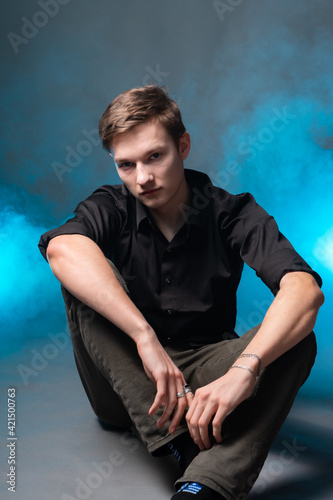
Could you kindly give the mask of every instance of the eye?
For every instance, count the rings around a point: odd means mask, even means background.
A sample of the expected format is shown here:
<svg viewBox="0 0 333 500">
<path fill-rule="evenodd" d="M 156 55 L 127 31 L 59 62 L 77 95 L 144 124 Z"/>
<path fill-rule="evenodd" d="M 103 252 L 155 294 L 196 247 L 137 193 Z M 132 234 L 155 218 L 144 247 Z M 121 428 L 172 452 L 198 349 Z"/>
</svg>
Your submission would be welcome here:
<svg viewBox="0 0 333 500">
<path fill-rule="evenodd" d="M 122 162 L 124 163 L 117 164 L 117 167 L 121 169 L 128 169 L 134 166 L 134 163 L 130 162 Z"/>
<path fill-rule="evenodd" d="M 154 160 L 159 158 L 160 157 L 160 153 L 156 152 L 157 153 L 153 153 L 151 156 L 151 160 L 152 159 Z"/>
</svg>

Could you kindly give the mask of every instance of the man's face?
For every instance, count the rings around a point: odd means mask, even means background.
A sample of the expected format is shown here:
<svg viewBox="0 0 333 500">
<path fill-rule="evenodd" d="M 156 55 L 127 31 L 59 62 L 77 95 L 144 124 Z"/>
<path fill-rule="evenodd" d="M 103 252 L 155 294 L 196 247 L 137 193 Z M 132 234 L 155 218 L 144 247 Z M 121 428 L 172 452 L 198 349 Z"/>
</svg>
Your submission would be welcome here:
<svg viewBox="0 0 333 500">
<path fill-rule="evenodd" d="M 152 211 L 156 210 L 164 212 L 172 211 L 181 203 L 187 201 L 187 188 L 184 175 L 183 160 L 188 156 L 190 148 L 190 138 L 187 132 L 180 139 L 178 149 L 170 135 L 163 125 L 157 120 L 153 119 L 136 126 L 128 131 L 115 137 L 112 144 L 112 154 L 121 179 L 131 193 Z"/>
</svg>

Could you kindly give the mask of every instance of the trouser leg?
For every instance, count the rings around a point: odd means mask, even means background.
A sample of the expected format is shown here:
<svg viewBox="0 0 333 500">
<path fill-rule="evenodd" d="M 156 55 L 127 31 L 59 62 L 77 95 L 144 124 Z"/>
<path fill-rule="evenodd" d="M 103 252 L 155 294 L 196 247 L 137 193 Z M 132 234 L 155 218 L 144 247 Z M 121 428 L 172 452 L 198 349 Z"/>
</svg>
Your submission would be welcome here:
<svg viewBox="0 0 333 500">
<path fill-rule="evenodd" d="M 242 403 L 224 422 L 222 432 L 223 442 L 199 454 L 192 462 L 179 482 L 196 481 L 201 482 L 219 492 L 229 500 L 242 500 L 246 497 L 266 458 L 271 445 L 289 411 L 298 390 L 310 372 L 315 357 L 315 337 L 311 335 L 268 367 L 262 377 L 256 396 Z M 95 413 L 103 420 L 116 426 L 127 427 L 133 422 L 149 451 L 158 454 L 165 444 L 178 435 L 188 431 L 184 421 L 175 434 L 169 436 L 166 425 L 163 429 L 157 429 L 156 424 L 161 412 L 154 417 L 148 416 L 148 410 L 154 399 L 157 390 L 145 373 L 134 342 L 125 334 L 104 318 L 84 305 L 64 290 L 67 315 L 73 343 L 75 358 L 82 381 Z M 236 358 L 244 349 L 255 333 L 255 328 L 238 339 L 227 341 L 197 349 L 177 349 L 166 347 L 167 352 L 184 374 L 185 380 L 195 389 L 207 384 L 226 373 Z"/>
<path fill-rule="evenodd" d="M 67 290 L 63 289 L 69 328 L 73 345 L 75 359 L 82 382 L 93 409 L 97 416 L 109 424 L 120 427 L 130 427 L 133 423 L 150 452 L 154 452 L 177 435 L 181 434 L 187 430 L 185 421 L 173 436 L 168 435 L 168 424 L 162 429 L 158 429 L 156 424 L 162 413 L 162 408 L 153 417 L 148 415 L 148 411 L 154 400 L 156 393 L 156 387 L 148 378 L 144 370 L 134 342 L 123 332 L 96 312 L 84 305 L 70 294 Z"/>
<path fill-rule="evenodd" d="M 94 412 L 102 421 L 113 426 L 126 429 L 131 427 L 133 424 L 121 400 L 107 379 L 98 368 L 85 346 L 80 331 L 80 325 L 83 321 L 88 325 L 95 318 L 96 312 L 81 303 L 64 288 L 62 286 L 62 291 L 65 304 L 68 324 L 72 342 L 75 362 L 81 381 Z"/>
<path fill-rule="evenodd" d="M 222 443 L 213 445 L 211 449 L 200 452 L 186 470 L 182 478 L 178 480 L 176 484 L 192 481 L 200 482 L 220 493 L 229 500 L 244 500 L 258 476 L 272 444 L 291 407 L 299 389 L 310 373 L 316 355 L 316 344 L 315 337 L 313 333 L 269 366 L 262 375 L 256 395 L 242 403 L 226 418 L 222 428 Z M 218 348 L 216 355 L 209 360 L 209 356 L 192 372 L 188 371 L 187 377 L 194 389 L 208 383 L 225 373 L 256 332 L 255 328 L 242 337 L 225 345 L 223 350 L 224 354 L 218 359 Z M 231 354 L 237 345 L 241 350 Z"/>
</svg>

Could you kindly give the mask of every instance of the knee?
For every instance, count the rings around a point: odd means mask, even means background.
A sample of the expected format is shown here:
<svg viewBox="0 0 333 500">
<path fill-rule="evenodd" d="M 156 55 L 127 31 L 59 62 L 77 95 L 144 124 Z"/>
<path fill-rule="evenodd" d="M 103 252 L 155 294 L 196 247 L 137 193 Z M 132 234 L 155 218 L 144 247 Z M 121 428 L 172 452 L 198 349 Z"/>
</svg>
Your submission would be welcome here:
<svg viewBox="0 0 333 500">
<path fill-rule="evenodd" d="M 308 335 L 300 342 L 296 346 L 290 350 L 291 356 L 292 356 L 299 361 L 300 364 L 309 365 L 310 369 L 311 369 L 315 361 L 316 356 L 317 352 L 317 345 L 315 333 L 313 331 Z"/>
<path fill-rule="evenodd" d="M 129 290 L 127 285 L 121 274 L 118 269 L 113 263 L 113 262 L 108 259 L 107 260 L 117 279 L 119 283 L 128 295 L 129 295 Z"/>
<path fill-rule="evenodd" d="M 305 370 L 305 375 L 304 382 L 310 374 L 312 368 L 314 364 L 317 353 L 317 345 L 315 333 L 312 331 L 309 335 L 302 340 L 295 348 L 299 346 L 299 350 L 298 357 L 303 366 Z"/>
<path fill-rule="evenodd" d="M 279 370 L 286 372 L 289 374 L 290 379 L 298 380 L 300 385 L 304 383 L 308 377 L 314 364 L 317 352 L 317 347 L 316 338 L 314 332 L 313 331 L 295 346 L 275 361 L 273 364 L 277 366 Z"/>
</svg>

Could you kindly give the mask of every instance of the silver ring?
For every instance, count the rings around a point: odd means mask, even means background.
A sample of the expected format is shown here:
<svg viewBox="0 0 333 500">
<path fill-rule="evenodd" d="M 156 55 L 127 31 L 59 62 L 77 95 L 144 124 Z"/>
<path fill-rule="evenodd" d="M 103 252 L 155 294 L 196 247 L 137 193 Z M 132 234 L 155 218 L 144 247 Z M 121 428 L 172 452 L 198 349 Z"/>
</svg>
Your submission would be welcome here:
<svg viewBox="0 0 333 500">
<path fill-rule="evenodd" d="M 179 393 L 181 392 L 177 393 L 177 397 L 178 399 L 183 397 L 187 394 L 183 393 Z"/>
<path fill-rule="evenodd" d="M 188 385 L 190 384 L 187 384 L 182 387 L 184 387 L 184 391 L 185 395 L 189 393 L 192 393 L 193 392 L 190 386 Z"/>
</svg>

